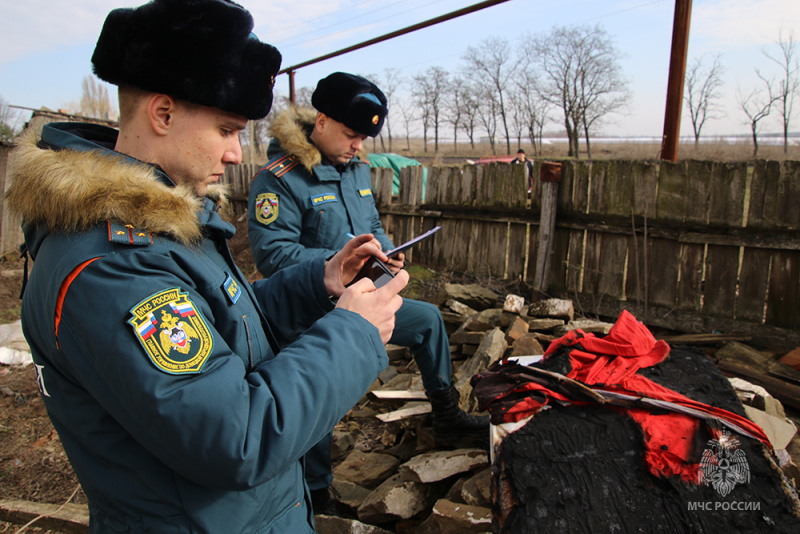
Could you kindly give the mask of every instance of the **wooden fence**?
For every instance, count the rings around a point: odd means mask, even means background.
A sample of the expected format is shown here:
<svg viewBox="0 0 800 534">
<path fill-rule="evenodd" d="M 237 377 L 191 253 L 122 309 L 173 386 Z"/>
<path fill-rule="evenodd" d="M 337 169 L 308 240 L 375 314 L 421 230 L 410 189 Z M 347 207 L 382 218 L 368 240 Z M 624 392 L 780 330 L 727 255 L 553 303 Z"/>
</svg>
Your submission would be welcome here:
<svg viewBox="0 0 800 534">
<path fill-rule="evenodd" d="M 544 276 L 548 294 L 574 299 L 577 307 L 586 314 L 614 318 L 625 308 L 649 324 L 692 333 L 719 332 L 745 334 L 772 346 L 791 348 L 800 344 L 800 162 L 757 161 L 755 165 L 695 161 L 654 163 L 625 161 L 567 162 L 563 163 L 557 206 L 556 228 L 549 272 Z M 533 280 L 538 239 L 541 182 L 535 181 L 529 205 L 522 167 L 498 164 L 485 167 L 436 167 L 429 170 L 425 204 L 420 203 L 421 172 L 418 167 L 401 170 L 399 198 L 378 205 L 384 219 L 390 223 L 397 243 L 439 224 L 443 231 L 411 253 L 411 261 L 433 267 L 510 279 Z M 539 176 L 538 161 L 533 172 Z"/>
</svg>

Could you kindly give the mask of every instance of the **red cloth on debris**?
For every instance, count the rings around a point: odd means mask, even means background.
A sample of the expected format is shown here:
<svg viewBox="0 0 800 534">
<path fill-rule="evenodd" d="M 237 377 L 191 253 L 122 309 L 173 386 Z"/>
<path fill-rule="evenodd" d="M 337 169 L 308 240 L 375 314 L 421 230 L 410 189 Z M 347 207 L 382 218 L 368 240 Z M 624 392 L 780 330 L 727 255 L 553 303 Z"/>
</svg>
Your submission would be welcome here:
<svg viewBox="0 0 800 534">
<path fill-rule="evenodd" d="M 612 391 L 640 397 L 667 401 L 704 412 L 737 425 L 767 445 L 769 441 L 762 429 L 744 417 L 698 402 L 654 382 L 637 373 L 639 369 L 657 364 L 667 357 L 670 349 L 666 342 L 655 339 L 648 329 L 629 312 L 624 310 L 607 335 L 602 337 L 576 329 L 551 343 L 544 355 L 545 360 L 560 351 L 567 351 L 572 369 L 566 376 L 599 390 Z M 675 475 L 689 482 L 697 483 L 698 464 L 691 462 L 693 440 L 701 419 L 685 414 L 672 412 L 654 413 L 645 408 L 625 410 L 642 428 L 645 444 L 645 459 L 652 474 L 668 477 Z M 536 382 L 526 381 L 517 374 L 512 378 L 503 379 L 507 389 L 504 394 L 484 403 L 491 413 L 491 403 L 506 397 L 517 400 L 511 407 L 503 406 L 502 422 L 519 421 L 535 412 L 552 398 L 577 404 L 586 402 L 573 399 Z"/>
</svg>

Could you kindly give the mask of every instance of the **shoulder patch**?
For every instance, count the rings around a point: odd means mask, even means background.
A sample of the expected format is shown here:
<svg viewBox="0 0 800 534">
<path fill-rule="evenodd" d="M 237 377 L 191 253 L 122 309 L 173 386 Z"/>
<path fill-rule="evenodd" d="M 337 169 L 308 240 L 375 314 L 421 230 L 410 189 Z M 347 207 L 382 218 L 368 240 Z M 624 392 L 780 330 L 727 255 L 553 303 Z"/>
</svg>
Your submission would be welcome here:
<svg viewBox="0 0 800 534">
<path fill-rule="evenodd" d="M 311 202 L 314 206 L 330 202 L 337 202 L 338 200 L 335 192 L 325 193 L 311 196 Z"/>
<path fill-rule="evenodd" d="M 146 231 L 134 228 L 133 226 L 128 224 L 124 225 L 118 222 L 108 221 L 108 234 L 110 242 L 122 244 L 143 246 L 152 244 L 152 237 L 150 233 Z"/>
<path fill-rule="evenodd" d="M 358 191 L 358 192 L 361 197 L 372 196 L 372 190 L 370 189 L 362 189 Z"/>
<path fill-rule="evenodd" d="M 279 199 L 276 193 L 262 193 L 257 196 L 255 201 L 256 211 L 256 219 L 263 224 L 267 225 L 276 220 L 279 212 Z"/>
<path fill-rule="evenodd" d="M 199 373 L 212 351 L 213 345 L 213 338 L 204 319 L 198 313 L 188 294 L 174 287 L 155 294 L 142 301 L 129 311 L 132 316 L 127 322 L 133 327 L 136 337 L 155 366 L 162 371 L 172 374 Z"/>
</svg>

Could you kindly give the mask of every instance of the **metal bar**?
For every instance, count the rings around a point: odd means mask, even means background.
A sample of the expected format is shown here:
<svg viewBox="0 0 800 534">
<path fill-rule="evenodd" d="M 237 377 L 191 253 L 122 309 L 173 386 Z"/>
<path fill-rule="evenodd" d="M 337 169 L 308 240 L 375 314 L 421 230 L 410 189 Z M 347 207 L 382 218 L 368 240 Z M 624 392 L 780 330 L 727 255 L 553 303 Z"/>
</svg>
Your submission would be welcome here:
<svg viewBox="0 0 800 534">
<path fill-rule="evenodd" d="M 399 36 L 443 22 L 467 14 L 508 1 L 509 0 L 488 0 L 468 7 L 415 24 L 363 42 L 319 57 L 305 62 L 282 69 L 278 74 L 282 74 L 344 54 L 374 44 Z"/>
</svg>

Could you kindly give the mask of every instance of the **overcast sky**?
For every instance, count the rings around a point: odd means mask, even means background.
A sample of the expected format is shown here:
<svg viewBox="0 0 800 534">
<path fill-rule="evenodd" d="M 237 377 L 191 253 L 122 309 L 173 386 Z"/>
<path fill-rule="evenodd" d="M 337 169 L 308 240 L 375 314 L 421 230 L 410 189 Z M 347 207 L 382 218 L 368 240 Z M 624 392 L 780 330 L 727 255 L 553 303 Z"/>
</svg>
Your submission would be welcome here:
<svg viewBox="0 0 800 534">
<path fill-rule="evenodd" d="M 543 33 L 556 26 L 602 25 L 622 53 L 621 66 L 633 94 L 628 113 L 603 126 L 603 133 L 611 135 L 662 135 L 675 0 L 510 0 L 504 3 L 296 71 L 296 87 L 314 87 L 318 79 L 334 71 L 381 74 L 386 67 L 399 68 L 407 79 L 435 65 L 455 73 L 468 46 L 476 46 L 489 37 L 503 37 L 514 47 L 525 35 Z M 105 16 L 111 8 L 142 4 L 141 0 L 0 0 L 0 96 L 9 104 L 27 107 L 67 108 L 80 99 L 82 78 L 91 73 L 90 57 Z M 361 42 L 475 4 L 481 0 L 241 0 L 256 19 L 255 34 L 279 48 L 285 68 Z M 736 101 L 736 87 L 748 91 L 756 86 L 755 67 L 770 75 L 780 72 L 763 52 L 778 56 L 778 34 L 794 31 L 795 40 L 800 41 L 800 0 L 694 0 L 691 24 L 689 59 L 721 53 L 725 69 L 721 118 L 707 121 L 703 134 L 747 133 L 745 118 Z M 762 122 L 764 131 L 778 131 L 777 115 Z M 284 75 L 276 80 L 276 90 L 288 95 L 288 78 Z M 691 135 L 691 124 L 684 112 L 682 134 Z M 800 131 L 800 105 L 792 129 Z"/>
</svg>

